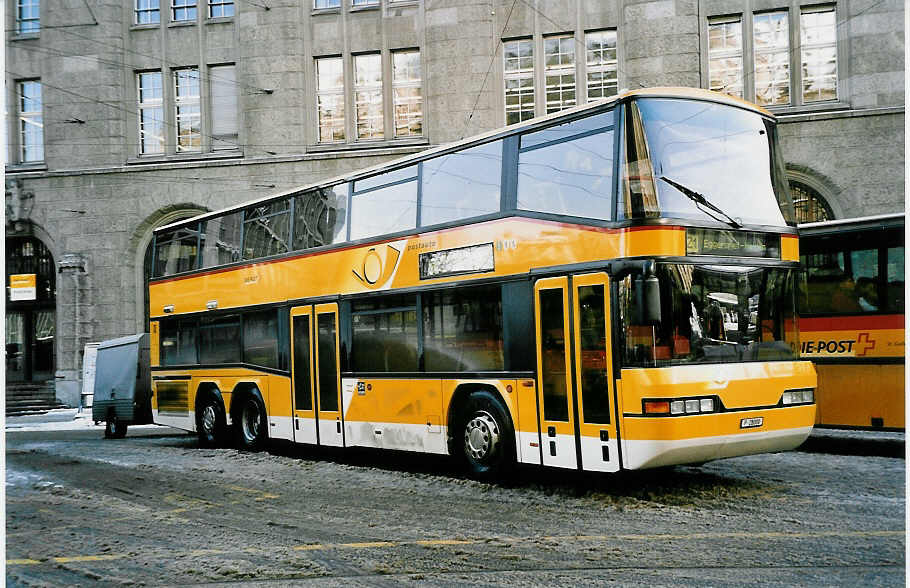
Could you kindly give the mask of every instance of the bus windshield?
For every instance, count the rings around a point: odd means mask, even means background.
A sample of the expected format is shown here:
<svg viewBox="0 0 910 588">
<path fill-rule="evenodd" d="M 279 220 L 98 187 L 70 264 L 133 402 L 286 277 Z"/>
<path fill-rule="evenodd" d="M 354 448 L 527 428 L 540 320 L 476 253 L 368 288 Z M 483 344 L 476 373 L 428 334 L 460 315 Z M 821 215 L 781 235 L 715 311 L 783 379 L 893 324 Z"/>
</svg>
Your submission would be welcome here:
<svg viewBox="0 0 910 588">
<path fill-rule="evenodd" d="M 774 123 L 758 114 L 744 109 L 708 102 L 653 98 L 634 101 L 629 108 L 630 129 L 626 147 L 626 206 L 619 206 L 629 218 L 664 217 L 704 220 L 713 219 L 735 227 L 744 224 L 779 226 L 795 225 L 792 202 L 778 147 Z"/>
<path fill-rule="evenodd" d="M 627 277 L 620 284 L 620 297 L 625 345 L 624 364 L 628 367 L 644 367 L 704 363 L 731 363 L 747 361 L 797 360 L 798 335 L 795 317 L 794 270 L 745 266 L 703 266 L 687 264 L 658 264 L 657 276 L 660 282 L 661 306 L 660 322 L 656 325 L 644 323 L 637 308 L 638 297 L 632 278 Z"/>
</svg>

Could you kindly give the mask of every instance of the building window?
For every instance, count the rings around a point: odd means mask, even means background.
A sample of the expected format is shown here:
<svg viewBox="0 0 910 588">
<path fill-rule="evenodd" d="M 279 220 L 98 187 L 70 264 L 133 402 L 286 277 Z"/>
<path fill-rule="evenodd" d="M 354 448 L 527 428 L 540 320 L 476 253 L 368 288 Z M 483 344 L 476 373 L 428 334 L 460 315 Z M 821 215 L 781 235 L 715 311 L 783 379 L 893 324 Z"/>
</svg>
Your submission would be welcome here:
<svg viewBox="0 0 910 588">
<path fill-rule="evenodd" d="M 794 208 L 796 219 L 798 223 L 806 223 L 833 220 L 834 216 L 830 207 L 824 197 L 812 188 L 800 182 L 792 181 L 789 184 L 794 203 Z"/>
<path fill-rule="evenodd" d="M 567 35 L 556 37 L 544 38 L 545 76 L 546 110 L 548 114 L 562 110 L 576 105 L 575 48 L 575 36 Z"/>
<path fill-rule="evenodd" d="M 176 152 L 192 152 L 201 150 L 201 127 L 199 70 L 194 68 L 174 71 L 175 122 L 177 134 Z"/>
<path fill-rule="evenodd" d="M 324 143 L 341 142 L 345 141 L 344 88 L 343 61 L 342 57 L 327 57 L 315 59 L 318 120 L 318 141 Z"/>
<path fill-rule="evenodd" d="M 314 9 L 323 9 L 340 8 L 340 0 L 314 0 Z"/>
<path fill-rule="evenodd" d="M 40 29 L 40 0 L 17 0 L 16 27 L 16 34 L 31 34 L 38 33 Z"/>
<path fill-rule="evenodd" d="M 750 100 L 764 106 L 801 106 L 837 99 L 838 71 L 836 6 L 825 5 L 800 8 L 798 2 L 791 0 L 789 8 L 772 12 L 709 18 L 707 24 L 708 41 L 707 58 L 709 89 Z M 791 46 L 791 37 L 799 40 L 796 47 Z M 752 51 L 743 51 L 751 43 Z"/>
<path fill-rule="evenodd" d="M 379 6 L 379 0 L 352 0 L 352 7 L 375 6 Z"/>
<path fill-rule="evenodd" d="M 505 115 L 507 124 L 512 124 L 535 117 L 534 69 L 533 39 L 522 39 L 504 42 Z"/>
<path fill-rule="evenodd" d="M 234 149 L 238 148 L 238 85 L 236 81 L 236 69 L 234 65 L 224 65 L 209 67 L 209 83 L 211 103 L 212 150 Z"/>
<path fill-rule="evenodd" d="M 395 137 L 401 137 L 422 136 L 422 82 L 420 56 L 419 51 L 413 50 L 392 52 L 393 89 Z"/>
<path fill-rule="evenodd" d="M 208 0 L 208 14 L 209 18 L 213 18 L 234 17 L 234 0 Z"/>
<path fill-rule="evenodd" d="M 165 141 L 165 134 L 163 120 L 163 105 L 162 74 L 158 72 L 138 73 L 137 79 L 139 116 L 139 132 L 140 154 L 157 154 L 164 153 Z"/>
<path fill-rule="evenodd" d="M 353 56 L 354 70 L 354 97 L 356 128 L 356 140 L 369 140 L 384 139 L 383 112 L 382 71 L 381 55 L 377 53 Z"/>
<path fill-rule="evenodd" d="M 197 18 L 196 0 L 171 0 L 172 17 L 172 21 L 195 21 Z"/>
<path fill-rule="evenodd" d="M 734 19 L 709 22 L 708 27 L 708 59 L 709 89 L 741 98 L 744 96 L 743 87 L 743 65 L 742 22 L 740 17 Z"/>
<path fill-rule="evenodd" d="M 156 24 L 160 22 L 160 0 L 135 0 L 135 24 Z"/>
<path fill-rule="evenodd" d="M 42 89 L 39 81 L 24 81 L 18 83 L 19 136 L 20 154 L 20 161 L 25 163 L 44 161 L 43 119 L 42 114 Z"/>
<path fill-rule="evenodd" d="M 585 37 L 586 49 L 586 62 L 587 100 L 591 101 L 616 95 L 618 90 L 617 34 L 615 30 L 605 30 L 586 33 Z"/>
<path fill-rule="evenodd" d="M 755 102 L 761 105 L 785 105 L 790 103 L 789 21 L 787 11 L 757 14 L 753 18 L 753 30 L 755 77 Z"/>
<path fill-rule="evenodd" d="M 801 14 L 800 28 L 801 38 L 801 59 L 802 95 L 804 103 L 837 99 L 837 80 L 836 17 L 834 7 L 806 9 Z"/>
</svg>

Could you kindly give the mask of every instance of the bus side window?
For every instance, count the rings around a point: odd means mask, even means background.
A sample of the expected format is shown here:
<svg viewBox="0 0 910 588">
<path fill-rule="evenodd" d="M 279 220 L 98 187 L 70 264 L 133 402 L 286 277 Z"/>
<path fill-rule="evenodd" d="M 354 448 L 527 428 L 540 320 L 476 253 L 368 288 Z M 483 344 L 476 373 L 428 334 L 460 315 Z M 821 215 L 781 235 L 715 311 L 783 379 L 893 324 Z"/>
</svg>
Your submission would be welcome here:
<svg viewBox="0 0 910 588">
<path fill-rule="evenodd" d="M 895 313 L 904 313 L 904 286 L 905 282 L 904 273 L 904 247 L 892 247 L 887 249 L 887 281 L 886 285 L 887 307 L 887 311 Z"/>
<path fill-rule="evenodd" d="M 850 251 L 850 258 L 854 288 L 854 296 L 857 304 L 862 312 L 873 312 L 881 310 L 882 302 L 879 298 L 879 292 L 878 249 L 864 249 Z"/>
</svg>

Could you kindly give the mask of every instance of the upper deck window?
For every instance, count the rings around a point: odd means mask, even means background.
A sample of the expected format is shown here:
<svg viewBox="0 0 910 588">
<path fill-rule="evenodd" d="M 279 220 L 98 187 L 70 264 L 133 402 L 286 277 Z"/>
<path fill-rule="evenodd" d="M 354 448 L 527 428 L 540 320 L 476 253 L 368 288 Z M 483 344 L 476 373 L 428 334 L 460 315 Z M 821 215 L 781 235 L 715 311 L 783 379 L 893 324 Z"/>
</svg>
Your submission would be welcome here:
<svg viewBox="0 0 910 588">
<path fill-rule="evenodd" d="M 744 109 L 706 102 L 669 99 L 642 99 L 630 104 L 630 129 L 627 134 L 625 181 L 626 200 L 621 206 L 621 214 L 629 218 L 655 216 L 701 220 L 713 219 L 728 224 L 745 224 L 782 226 L 794 224 L 793 206 L 776 140 L 776 132 L 773 123 L 756 113 Z M 650 195 L 656 185 L 656 198 Z"/>
<path fill-rule="evenodd" d="M 526 134 L 521 137 L 518 171 L 518 209 L 607 220 L 611 217 L 612 204 L 614 156 L 614 111 L 600 114 Z"/>
<path fill-rule="evenodd" d="M 349 184 L 345 183 L 326 188 L 315 189 L 296 196 L 294 202 L 294 227 L 293 250 L 307 249 L 345 241 L 347 236 L 347 205 Z"/>
<path fill-rule="evenodd" d="M 355 182 L 352 202 L 351 225 L 351 240 L 353 240 L 411 229 L 416 226 L 417 195 L 418 187 L 418 165 L 413 165 L 405 168 L 391 171 Z"/>
<path fill-rule="evenodd" d="M 285 199 L 246 209 L 244 214 L 243 237 L 243 256 L 245 260 L 285 253 L 289 250 L 290 220 L 289 201 Z"/>
<path fill-rule="evenodd" d="M 422 163 L 421 219 L 419 224 L 426 226 L 497 212 L 500 208 L 502 163 L 502 140 L 459 151 L 426 161 Z"/>
<path fill-rule="evenodd" d="M 182 227 L 157 236 L 155 252 L 154 276 L 165 276 L 192 270 L 197 268 L 197 261 L 199 249 L 199 237 L 198 224 L 193 224 L 186 227 Z"/>
</svg>

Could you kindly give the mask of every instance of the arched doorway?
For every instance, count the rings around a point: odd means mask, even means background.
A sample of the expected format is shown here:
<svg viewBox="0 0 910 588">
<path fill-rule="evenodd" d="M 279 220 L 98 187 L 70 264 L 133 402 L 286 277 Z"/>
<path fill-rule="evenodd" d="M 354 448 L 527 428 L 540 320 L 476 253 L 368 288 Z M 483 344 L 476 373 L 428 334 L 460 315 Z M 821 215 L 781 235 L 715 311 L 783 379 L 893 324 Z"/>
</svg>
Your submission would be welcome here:
<svg viewBox="0 0 910 588">
<path fill-rule="evenodd" d="M 206 208 L 193 204 L 180 204 L 170 206 L 158 211 L 149 217 L 136 229 L 131 244 L 135 251 L 136 285 L 136 310 L 137 332 L 148 332 L 149 324 L 149 306 L 147 282 L 151 272 L 153 249 L 153 232 L 155 228 L 208 212 Z"/>
<path fill-rule="evenodd" d="M 39 239 L 32 237 L 11 237 L 6 239 L 6 382 L 43 382 L 54 378 L 56 325 L 55 303 L 56 299 L 55 262 L 49 250 Z M 14 281 L 17 287 L 10 287 Z"/>
<path fill-rule="evenodd" d="M 834 215 L 830 206 L 824 197 L 816 190 L 801 181 L 790 180 L 790 190 L 793 198 L 795 215 L 798 223 L 807 223 L 825 221 L 834 219 Z"/>
</svg>

